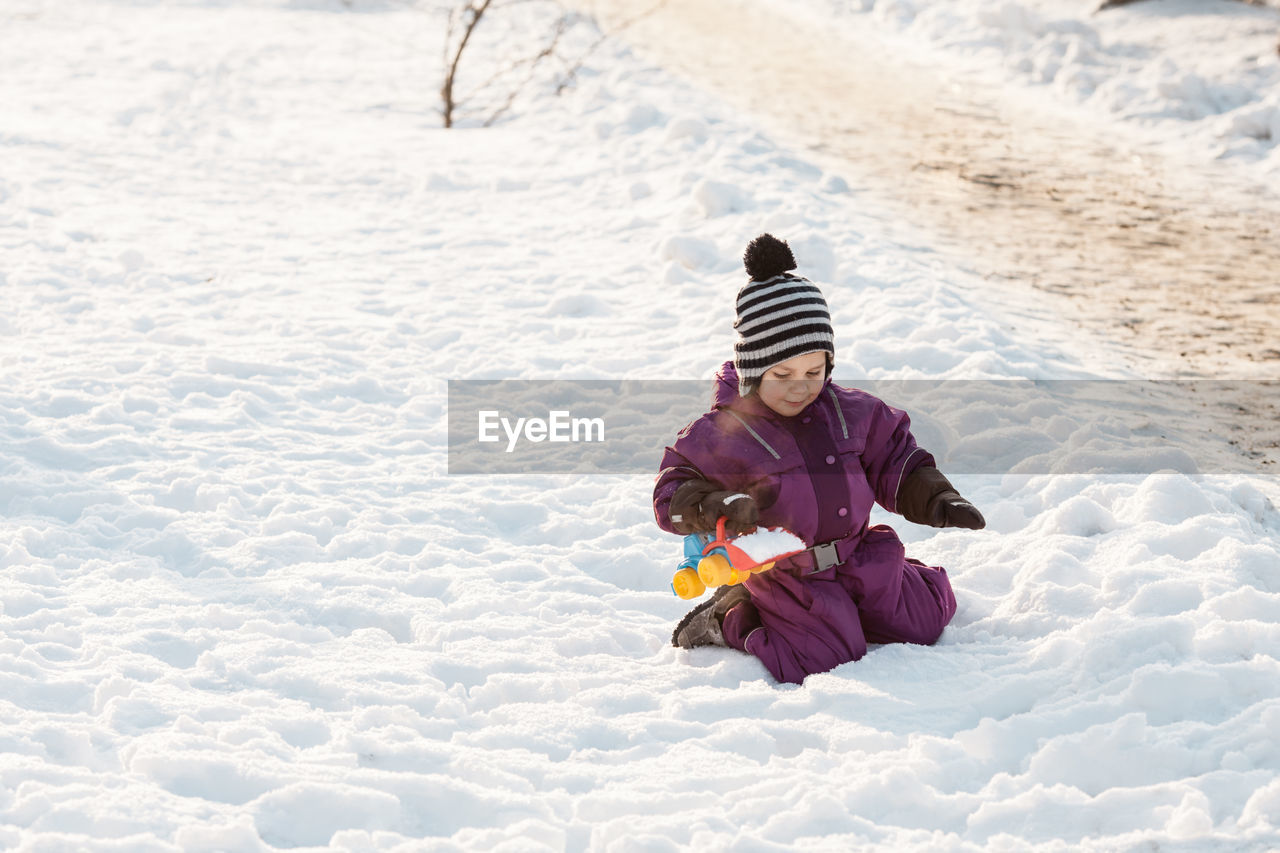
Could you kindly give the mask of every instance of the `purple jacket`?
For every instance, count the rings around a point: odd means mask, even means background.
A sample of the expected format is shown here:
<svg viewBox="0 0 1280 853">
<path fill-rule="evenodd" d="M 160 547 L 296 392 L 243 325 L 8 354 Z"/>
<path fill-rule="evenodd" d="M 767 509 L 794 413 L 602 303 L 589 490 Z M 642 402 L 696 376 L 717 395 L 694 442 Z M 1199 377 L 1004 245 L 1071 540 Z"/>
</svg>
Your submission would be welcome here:
<svg viewBox="0 0 1280 853">
<path fill-rule="evenodd" d="M 886 525 L 867 526 L 873 501 L 894 512 L 900 483 L 916 467 L 935 464 L 932 455 L 916 445 L 905 413 L 864 392 L 826 382 L 818 398 L 795 417 L 779 416 L 754 396 L 740 397 L 734 364 L 726 362 L 717 374 L 713 409 L 684 428 L 673 445 L 666 448 L 654 492 L 655 519 L 664 530 L 676 533 L 669 516 L 671 496 L 682 483 L 694 477 L 752 496 L 760 509 L 760 525 L 785 527 L 812 545 L 836 541 L 837 564 L 821 571 L 792 559 L 780 561 L 775 569 L 747 579 L 752 608 L 734 607 L 724 619 L 724 637 L 730 646 L 757 656 L 779 681 L 800 683 L 807 676 L 862 657 L 869 643 L 906 642 L 932 644 L 957 610 L 955 598 L 944 569 L 907 558 L 898 535 Z"/>
<path fill-rule="evenodd" d="M 653 494 L 656 522 L 667 532 L 677 533 L 669 518 L 669 503 L 675 490 L 689 478 L 703 478 L 726 489 L 749 493 L 759 506 L 761 526 L 783 526 L 811 545 L 840 538 L 858 539 L 866 530 L 873 500 L 891 512 L 896 510 L 896 493 L 904 477 L 920 464 L 935 465 L 933 456 L 915 444 L 907 414 L 864 392 L 827 382 L 816 400 L 793 418 L 775 414 L 755 395 L 740 397 L 734 364 L 729 360 L 717 372 L 712 410 L 684 428 L 673 445 L 666 448 Z"/>
</svg>

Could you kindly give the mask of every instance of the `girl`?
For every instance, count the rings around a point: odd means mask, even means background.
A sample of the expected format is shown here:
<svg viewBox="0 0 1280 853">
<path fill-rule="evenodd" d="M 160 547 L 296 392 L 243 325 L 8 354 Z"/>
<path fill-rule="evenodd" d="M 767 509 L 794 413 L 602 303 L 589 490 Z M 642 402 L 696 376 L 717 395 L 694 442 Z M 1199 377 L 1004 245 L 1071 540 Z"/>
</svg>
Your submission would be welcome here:
<svg viewBox="0 0 1280 853">
<path fill-rule="evenodd" d="M 664 455 L 654 491 L 655 519 L 664 530 L 679 534 L 715 530 L 717 518 L 725 515 L 729 531 L 740 533 L 760 525 L 784 527 L 813 545 L 738 586 L 723 587 L 684 617 L 673 634 L 673 644 L 683 648 L 711 645 L 728 646 L 757 656 L 778 681 L 800 683 L 805 677 L 863 657 L 868 643 L 934 643 L 956 611 L 956 601 L 945 570 L 905 557 L 903 545 L 891 527 L 867 524 L 873 501 L 913 522 L 939 527 L 984 528 L 980 511 L 959 495 L 910 433 L 908 416 L 867 393 L 831 383 L 835 340 L 826 301 L 813 282 L 788 273 L 797 267 L 787 243 L 765 233 L 749 244 L 743 257 L 750 280 L 737 294 L 735 355 L 717 373 L 712 410 L 684 428 Z"/>
</svg>

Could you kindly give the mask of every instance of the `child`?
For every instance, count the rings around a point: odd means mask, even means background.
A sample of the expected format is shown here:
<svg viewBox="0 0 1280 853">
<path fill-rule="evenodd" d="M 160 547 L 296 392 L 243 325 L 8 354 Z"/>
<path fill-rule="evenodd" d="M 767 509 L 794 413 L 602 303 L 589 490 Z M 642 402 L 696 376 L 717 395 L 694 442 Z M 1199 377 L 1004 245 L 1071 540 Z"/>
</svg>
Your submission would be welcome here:
<svg viewBox="0 0 1280 853">
<path fill-rule="evenodd" d="M 662 529 L 679 534 L 714 530 L 718 518 L 725 515 L 730 532 L 743 532 L 757 525 L 785 527 L 812 547 L 737 586 L 719 587 L 713 597 L 694 608 L 675 629 L 672 644 L 686 649 L 706 645 L 728 646 L 757 656 L 778 681 L 800 683 L 805 677 L 863 657 L 868 643 L 934 643 L 956 611 L 956 601 L 945 571 L 905 557 L 904 547 L 891 527 L 868 524 L 872 500 L 914 522 L 939 527 L 984 528 L 981 512 L 959 495 L 910 433 L 908 416 L 867 393 L 833 384 L 834 336 L 826 302 L 815 284 L 788 272 L 797 267 L 787 243 L 765 233 L 749 244 L 743 257 L 750 280 L 738 293 L 735 356 L 718 371 L 712 410 L 684 428 L 664 454 L 654 492 L 654 514 Z"/>
</svg>

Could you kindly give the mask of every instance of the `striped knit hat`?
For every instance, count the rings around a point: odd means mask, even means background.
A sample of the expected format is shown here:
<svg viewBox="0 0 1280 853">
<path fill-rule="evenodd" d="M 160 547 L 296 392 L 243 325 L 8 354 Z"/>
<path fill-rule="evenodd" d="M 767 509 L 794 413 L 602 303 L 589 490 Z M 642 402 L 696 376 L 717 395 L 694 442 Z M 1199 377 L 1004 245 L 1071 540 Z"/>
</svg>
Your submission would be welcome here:
<svg viewBox="0 0 1280 853">
<path fill-rule="evenodd" d="M 788 273 L 796 268 L 794 257 L 786 242 L 766 233 L 751 241 L 744 254 L 744 263 L 751 280 L 738 292 L 736 304 L 737 318 L 733 326 L 738 333 L 734 361 L 739 380 L 739 393 L 745 397 L 755 390 L 765 372 L 772 366 L 797 356 L 820 351 L 827 353 L 827 375 L 834 364 L 834 334 L 827 303 L 818 287 L 806 279 Z"/>
</svg>

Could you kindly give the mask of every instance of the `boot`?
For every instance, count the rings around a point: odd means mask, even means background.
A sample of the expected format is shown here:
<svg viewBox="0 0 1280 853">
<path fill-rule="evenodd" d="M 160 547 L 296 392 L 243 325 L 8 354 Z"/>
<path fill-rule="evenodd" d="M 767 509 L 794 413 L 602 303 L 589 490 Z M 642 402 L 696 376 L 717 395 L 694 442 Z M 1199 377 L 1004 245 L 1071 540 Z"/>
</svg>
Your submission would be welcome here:
<svg viewBox="0 0 1280 853">
<path fill-rule="evenodd" d="M 686 614 L 674 630 L 672 637 L 672 646 L 688 649 L 710 645 L 728 647 L 723 635 L 722 624 L 724 617 L 732 607 L 750 598 L 748 591 L 741 585 L 719 587 L 710 599 L 699 604 Z"/>
</svg>

